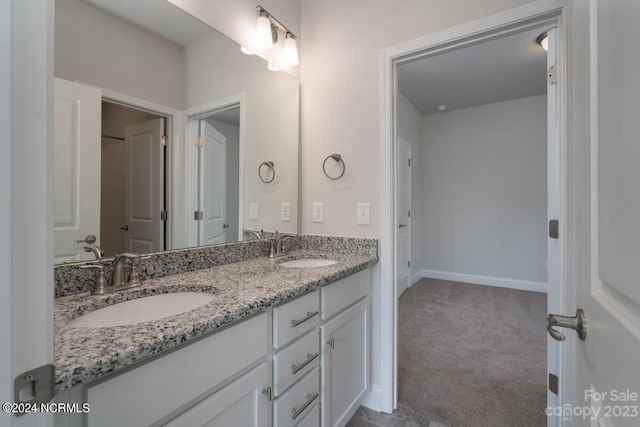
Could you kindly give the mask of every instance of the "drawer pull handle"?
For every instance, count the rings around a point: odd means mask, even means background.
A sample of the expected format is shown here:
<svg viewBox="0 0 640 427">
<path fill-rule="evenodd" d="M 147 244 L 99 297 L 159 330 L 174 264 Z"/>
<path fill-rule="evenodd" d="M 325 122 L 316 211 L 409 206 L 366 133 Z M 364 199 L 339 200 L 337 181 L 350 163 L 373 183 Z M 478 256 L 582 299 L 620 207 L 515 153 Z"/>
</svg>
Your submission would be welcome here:
<svg viewBox="0 0 640 427">
<path fill-rule="evenodd" d="M 292 419 L 294 419 L 294 420 L 301 414 L 319 397 L 318 393 L 313 393 L 315 394 L 307 394 L 307 400 L 304 405 L 297 409 L 292 409 L 291 411 L 292 415 Z"/>
<path fill-rule="evenodd" d="M 299 365 L 295 365 L 295 364 L 291 366 L 292 374 L 296 374 L 306 366 L 314 360 L 319 357 L 319 353 L 314 353 L 316 354 L 307 354 L 307 358 L 303 363 Z"/>
<path fill-rule="evenodd" d="M 301 324 L 319 314 L 319 311 L 316 311 L 312 312 L 307 312 L 307 315 L 303 318 L 296 320 L 292 320 L 291 323 L 292 327 L 295 327 Z"/>
</svg>

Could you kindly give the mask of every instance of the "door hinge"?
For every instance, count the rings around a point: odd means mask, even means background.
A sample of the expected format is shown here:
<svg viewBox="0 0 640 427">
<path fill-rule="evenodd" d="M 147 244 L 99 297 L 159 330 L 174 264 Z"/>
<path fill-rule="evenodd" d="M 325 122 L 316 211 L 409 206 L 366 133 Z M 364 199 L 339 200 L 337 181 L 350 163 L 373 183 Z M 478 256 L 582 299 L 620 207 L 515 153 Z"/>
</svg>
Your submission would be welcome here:
<svg viewBox="0 0 640 427">
<path fill-rule="evenodd" d="M 550 220 L 549 223 L 549 230 L 548 228 L 550 238 L 557 239 L 559 238 L 559 224 L 558 220 Z"/>
<path fill-rule="evenodd" d="M 164 134 L 161 138 L 161 144 L 162 146 L 166 146 L 167 144 L 167 136 L 165 135 Z"/>
<path fill-rule="evenodd" d="M 548 386 L 550 391 L 557 395 L 558 395 L 559 389 L 559 380 L 557 376 L 553 374 L 550 373 L 548 376 Z"/>
<path fill-rule="evenodd" d="M 196 137 L 194 143 L 195 141 L 195 145 L 201 148 L 204 147 L 204 138 L 202 137 Z"/>
<path fill-rule="evenodd" d="M 165 221 L 168 220 L 168 211 L 164 210 L 160 212 L 160 216 L 161 220 Z"/>
<path fill-rule="evenodd" d="M 410 269 L 411 265 L 411 263 L 409 260 L 408 262 L 408 266 Z"/>
<path fill-rule="evenodd" d="M 412 211 L 408 210 L 408 217 L 411 217 L 411 212 Z"/>
<path fill-rule="evenodd" d="M 410 168 L 412 160 L 412 159 L 408 159 L 408 165 Z"/>
<path fill-rule="evenodd" d="M 203 211 L 195 211 L 194 214 L 194 219 L 198 221 L 201 220 L 203 220 Z"/>
<path fill-rule="evenodd" d="M 553 64 L 555 65 L 550 66 L 548 70 L 548 80 L 549 84 L 554 85 L 558 83 L 558 69 L 557 64 Z"/>
<path fill-rule="evenodd" d="M 27 371 L 17 376 L 14 381 L 14 403 L 27 403 L 35 406 L 35 404 L 44 404 L 49 402 L 53 399 L 54 395 L 55 377 L 53 365 L 44 365 L 29 371 Z M 18 408 L 26 406 L 25 410 L 29 409 L 27 405 L 17 405 Z M 27 412 L 19 412 L 15 415 L 19 416 L 23 415 Z"/>
</svg>

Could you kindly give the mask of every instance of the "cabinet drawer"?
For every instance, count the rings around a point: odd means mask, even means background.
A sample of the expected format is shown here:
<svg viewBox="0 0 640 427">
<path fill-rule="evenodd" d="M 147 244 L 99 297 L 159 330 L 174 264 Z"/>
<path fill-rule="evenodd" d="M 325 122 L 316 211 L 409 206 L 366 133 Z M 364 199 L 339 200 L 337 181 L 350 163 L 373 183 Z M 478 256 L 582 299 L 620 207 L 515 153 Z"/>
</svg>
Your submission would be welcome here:
<svg viewBox="0 0 640 427">
<path fill-rule="evenodd" d="M 317 329 L 287 347 L 278 353 L 273 357 L 274 363 L 274 393 L 277 397 L 284 392 L 295 382 L 315 367 L 319 365 L 319 330 Z"/>
<path fill-rule="evenodd" d="M 319 383 L 319 368 L 315 368 L 297 383 L 281 396 L 274 401 L 274 427 L 291 427 L 303 420 L 306 415 L 311 412 L 318 403 L 320 390 Z"/>
<path fill-rule="evenodd" d="M 292 301 L 273 308 L 273 344 L 274 348 L 279 348 L 308 331 L 319 323 L 319 302 L 318 291 L 316 290 Z"/>
<path fill-rule="evenodd" d="M 320 427 L 320 407 L 317 403 L 310 411 L 307 415 L 304 416 L 303 420 L 301 420 L 299 424 L 296 425 L 296 427 Z"/>
<path fill-rule="evenodd" d="M 321 319 L 327 319 L 361 298 L 370 293 L 370 271 L 368 268 L 364 270 L 339 280 L 321 288 L 320 290 L 321 302 Z"/>
<path fill-rule="evenodd" d="M 87 402 L 91 405 L 91 410 L 86 416 L 87 424 L 92 427 L 105 426 L 148 426 L 185 406 L 221 382 L 255 362 L 266 355 L 268 348 L 267 336 L 268 332 L 267 314 L 263 313 L 220 332 L 179 349 L 112 378 L 86 387 Z"/>
</svg>

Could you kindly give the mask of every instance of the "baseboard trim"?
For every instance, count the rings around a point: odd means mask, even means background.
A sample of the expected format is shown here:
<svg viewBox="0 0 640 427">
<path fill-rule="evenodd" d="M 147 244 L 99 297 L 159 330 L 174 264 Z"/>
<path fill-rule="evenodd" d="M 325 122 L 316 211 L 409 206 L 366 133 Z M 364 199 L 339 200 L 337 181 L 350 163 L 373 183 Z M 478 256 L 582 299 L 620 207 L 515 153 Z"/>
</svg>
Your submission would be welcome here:
<svg viewBox="0 0 640 427">
<path fill-rule="evenodd" d="M 420 270 L 413 274 L 414 275 L 410 276 L 409 283 L 409 287 L 413 286 L 417 281 L 424 277 L 423 275 L 423 271 L 425 270 Z"/>
<path fill-rule="evenodd" d="M 548 288 L 546 283 L 503 278 L 448 272 L 435 270 L 423 269 L 420 272 L 422 278 L 430 278 L 442 280 L 446 280 L 474 284 L 514 289 L 546 293 Z"/>
<path fill-rule="evenodd" d="M 361 405 L 378 412 L 380 412 L 381 392 L 380 385 L 374 384 L 366 395 L 362 401 Z"/>
</svg>

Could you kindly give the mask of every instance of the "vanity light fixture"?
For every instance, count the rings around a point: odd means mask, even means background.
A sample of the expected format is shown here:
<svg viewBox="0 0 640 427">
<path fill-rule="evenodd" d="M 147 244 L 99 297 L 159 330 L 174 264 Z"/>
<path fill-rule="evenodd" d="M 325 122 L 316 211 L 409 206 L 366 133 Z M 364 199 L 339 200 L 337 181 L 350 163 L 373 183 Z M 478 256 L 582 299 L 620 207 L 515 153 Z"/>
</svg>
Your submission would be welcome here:
<svg viewBox="0 0 640 427">
<path fill-rule="evenodd" d="M 267 66 L 270 71 L 281 71 L 281 69 L 276 65 L 270 62 L 268 62 Z"/>
<path fill-rule="evenodd" d="M 258 5 L 256 9 L 258 16 L 254 38 L 255 47 L 259 50 L 270 50 L 278 40 L 278 30 L 282 31 L 285 35 L 283 51 L 283 66 L 292 67 L 299 65 L 299 60 L 296 41 L 297 37 L 267 11 L 262 6 Z M 240 48 L 244 53 L 249 54 L 247 48 Z M 273 70 L 270 64 L 269 69 Z"/>
<path fill-rule="evenodd" d="M 257 21 L 255 35 L 255 44 L 258 49 L 263 50 L 268 50 L 272 48 L 274 43 L 277 41 L 277 32 L 267 12 L 258 5 L 258 11 L 259 15 Z"/>
<path fill-rule="evenodd" d="M 293 67 L 299 65 L 299 60 L 295 35 L 294 37 L 292 33 L 288 32 L 287 31 L 286 36 L 284 43 L 283 56 L 283 61 L 286 66 Z"/>
<path fill-rule="evenodd" d="M 548 51 L 548 39 L 547 32 L 544 33 L 537 37 L 536 42 L 538 44 L 546 51 Z"/>
<path fill-rule="evenodd" d="M 241 49 L 241 52 L 247 55 L 255 55 L 255 53 L 244 46 L 241 46 L 240 51 Z"/>
</svg>

